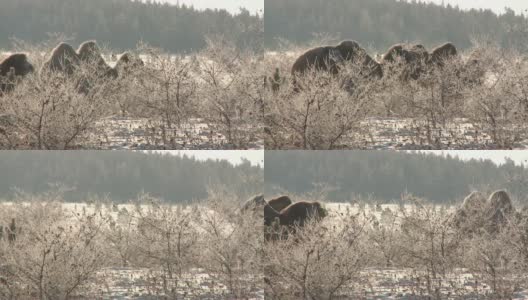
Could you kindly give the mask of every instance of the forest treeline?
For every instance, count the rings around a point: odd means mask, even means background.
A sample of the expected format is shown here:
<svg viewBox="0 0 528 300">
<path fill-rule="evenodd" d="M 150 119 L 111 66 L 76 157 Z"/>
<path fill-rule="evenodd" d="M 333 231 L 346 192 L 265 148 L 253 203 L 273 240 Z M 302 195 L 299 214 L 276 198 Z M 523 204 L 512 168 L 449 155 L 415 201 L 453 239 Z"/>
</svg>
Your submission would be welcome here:
<svg viewBox="0 0 528 300">
<path fill-rule="evenodd" d="M 107 197 L 116 203 L 136 199 L 139 194 L 144 192 L 172 203 L 180 203 L 207 198 L 207 188 L 222 186 L 226 188 L 227 192 L 243 198 L 261 192 L 263 176 L 263 169 L 259 166 L 254 166 L 247 160 L 235 166 L 224 160 L 196 160 L 192 157 L 155 153 L 124 151 L 0 151 L 0 199 L 11 200 L 19 188 L 22 192 L 41 193 L 54 189 L 57 185 L 72 190 L 64 193 L 65 200 L 74 202 Z"/>
<path fill-rule="evenodd" d="M 183 5 L 172 5 L 153 1 L 125 0 L 45 0 L 0 0 L 0 48 L 9 48 L 11 44 L 10 39 L 15 38 L 34 43 L 49 40 L 49 34 L 60 33 L 73 38 L 72 43 L 77 44 L 83 41 L 93 39 L 114 49 L 133 49 L 141 40 L 155 47 L 159 47 L 173 53 L 185 53 L 203 49 L 206 45 L 206 36 L 222 35 L 226 38 L 235 42 L 238 47 L 245 49 L 260 50 L 262 46 L 263 30 L 263 22 L 262 17 L 241 9 L 239 13 L 233 15 L 225 10 L 199 10 Z"/>
<path fill-rule="evenodd" d="M 408 192 L 438 203 L 446 203 L 459 202 L 474 189 L 505 189 L 521 201 L 525 201 L 528 190 L 525 179 L 527 171 L 523 166 L 516 165 L 511 159 L 499 167 L 489 160 L 472 160 L 466 161 L 448 155 L 444 157 L 422 152 L 368 151 L 330 151 L 308 151 L 265 151 L 265 192 L 271 194 L 283 191 L 300 194 L 307 193 L 324 187 L 330 190 L 326 200 L 339 202 L 353 200 L 359 197 L 365 200 L 370 198 L 374 201 L 390 202 L 400 200 L 402 193 Z"/>
<path fill-rule="evenodd" d="M 326 33 L 342 39 L 353 39 L 380 52 L 384 51 L 394 44 L 406 41 L 411 42 L 420 42 L 429 48 L 448 41 L 460 48 L 469 48 L 473 37 L 480 38 L 485 37 L 506 46 L 510 46 L 526 50 L 527 31 L 526 18 L 522 15 L 516 15 L 513 10 L 507 8 L 506 13 L 498 15 L 489 10 L 463 10 L 449 5 L 443 6 L 422 1 L 374 0 L 339 0 L 331 1 L 309 0 L 266 0 L 265 15 L 265 47 L 273 49 L 280 45 L 278 38 L 298 44 L 305 44 L 314 39 L 314 34 Z"/>
</svg>

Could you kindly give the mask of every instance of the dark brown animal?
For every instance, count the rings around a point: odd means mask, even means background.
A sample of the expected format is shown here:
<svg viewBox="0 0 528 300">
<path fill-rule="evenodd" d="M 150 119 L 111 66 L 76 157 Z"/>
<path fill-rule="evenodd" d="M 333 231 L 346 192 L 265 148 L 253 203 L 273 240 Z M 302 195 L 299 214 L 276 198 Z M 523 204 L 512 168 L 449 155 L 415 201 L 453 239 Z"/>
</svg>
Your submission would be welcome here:
<svg viewBox="0 0 528 300">
<path fill-rule="evenodd" d="M 467 234 L 471 234 L 476 233 L 483 229 L 490 233 L 494 233 L 500 230 L 500 228 L 515 216 L 515 211 L 510 198 L 506 191 L 502 190 L 493 192 L 487 201 L 481 193 L 474 192 L 464 199 L 462 206 L 455 212 L 453 220 L 453 225 Z"/>
<path fill-rule="evenodd" d="M 412 79 L 416 81 L 426 69 L 429 58 L 429 54 L 424 46 L 419 44 L 409 46 L 402 44 L 393 45 L 382 57 L 381 63 L 386 69 L 385 73 L 390 73 L 394 71 L 393 67 L 396 65 L 396 69 L 401 69 L 401 79 L 406 80 Z"/>
<path fill-rule="evenodd" d="M 486 198 L 481 193 L 477 191 L 473 191 L 464 199 L 462 204 L 461 209 L 469 213 L 475 212 L 477 211 L 481 211 L 486 204 Z"/>
<path fill-rule="evenodd" d="M 473 190 L 464 200 L 460 208 L 457 209 L 452 220 L 454 226 L 468 233 L 474 232 L 477 227 L 481 227 L 484 223 L 483 218 L 483 213 L 487 204 L 486 203 L 486 197 L 479 192 Z"/>
<path fill-rule="evenodd" d="M 294 63 L 291 70 L 292 75 L 301 75 L 310 69 L 329 71 L 334 74 L 338 74 L 337 63 L 338 61 L 342 61 L 343 59 L 340 53 L 333 47 L 329 46 L 319 47 L 311 49 L 306 52 L 299 57 L 297 59 Z"/>
<path fill-rule="evenodd" d="M 336 46 L 326 46 L 314 48 L 309 50 L 296 59 L 291 70 L 292 75 L 301 75 L 311 69 L 328 71 L 336 75 L 339 71 L 339 64 L 346 61 L 353 61 L 361 64 L 364 69 L 362 72 L 365 76 L 372 77 L 376 77 L 380 78 L 382 75 L 382 70 L 380 65 L 368 55 L 366 51 L 355 41 L 344 41 Z"/>
<path fill-rule="evenodd" d="M 0 93 L 8 92 L 14 89 L 16 79 L 19 77 L 23 77 L 35 71 L 32 64 L 28 60 L 26 54 L 17 53 L 9 56 L 0 62 Z"/>
<path fill-rule="evenodd" d="M 400 58 L 405 58 L 404 44 L 395 44 L 388 49 L 386 53 L 382 55 L 382 59 L 381 60 L 382 64 L 385 63 L 394 63 Z"/>
<path fill-rule="evenodd" d="M 500 227 L 506 223 L 509 218 L 513 215 L 514 209 L 510 198 L 506 191 L 502 190 L 498 190 L 491 194 L 487 204 L 487 208 L 485 214 L 487 220 L 488 226 L 490 231 L 496 231 Z"/>
<path fill-rule="evenodd" d="M 264 217 L 264 239 L 267 241 L 280 239 L 281 235 L 280 220 L 280 213 L 271 207 L 267 202 L 263 207 Z"/>
<path fill-rule="evenodd" d="M 453 44 L 448 42 L 435 48 L 431 53 L 430 58 L 430 63 L 435 64 L 439 66 L 444 66 L 445 62 L 446 61 L 454 58 L 458 56 L 458 52 L 456 48 Z"/>
<path fill-rule="evenodd" d="M 109 66 L 105 61 L 101 54 L 99 47 L 95 41 L 86 41 L 81 44 L 78 49 L 77 52 L 79 59 L 84 63 L 91 64 L 95 64 L 97 73 L 102 75 L 106 77 L 117 78 L 117 71 Z"/>
<path fill-rule="evenodd" d="M 49 58 L 43 65 L 41 69 L 41 75 L 47 75 L 49 72 L 57 75 L 68 77 L 74 76 L 80 67 L 81 61 L 78 55 L 71 45 L 62 42 L 53 49 Z M 89 81 L 83 77 L 81 78 L 75 78 L 77 93 L 87 94 L 89 91 Z M 55 101 L 52 100 L 53 109 L 55 109 Z M 59 84 L 57 81 L 55 84 Z"/>
<path fill-rule="evenodd" d="M 50 58 L 43 64 L 42 69 L 43 71 L 52 72 L 59 72 L 63 73 L 67 75 L 73 75 L 75 70 L 79 66 L 80 62 L 80 58 L 75 51 L 72 46 L 66 43 L 60 43 L 57 47 L 52 50 Z"/>
<path fill-rule="evenodd" d="M 273 199 L 269 200 L 268 203 L 275 211 L 280 212 L 285 208 L 292 204 L 294 202 L 287 196 L 283 195 Z"/>
<path fill-rule="evenodd" d="M 305 225 L 305 223 L 311 219 L 319 220 L 323 218 L 327 215 L 326 211 L 319 202 L 300 201 L 290 205 L 282 210 L 279 217 L 281 225 L 290 226 L 299 226 L 301 227 Z"/>
<path fill-rule="evenodd" d="M 278 218 L 280 221 L 280 213 L 278 212 L 274 209 L 268 204 L 266 203 L 264 206 L 264 225 L 267 226 L 271 226 Z"/>
<path fill-rule="evenodd" d="M 97 64 L 101 64 L 105 63 L 105 62 L 101 55 L 100 50 L 96 42 L 92 40 L 93 41 L 86 41 L 81 44 L 78 48 L 76 52 L 79 57 L 80 60 L 84 62 L 96 62 Z"/>
<path fill-rule="evenodd" d="M 12 69 L 14 69 L 14 76 L 25 76 L 34 71 L 34 67 L 28 60 L 26 54 L 20 53 L 16 53 L 9 56 L 0 62 L 0 76 L 6 76 L 8 72 Z"/>
<path fill-rule="evenodd" d="M 116 64 L 114 68 L 116 70 L 120 73 L 123 72 L 128 73 L 135 69 L 139 68 L 144 66 L 144 62 L 138 57 L 130 53 L 126 52 L 121 55 Z"/>
</svg>

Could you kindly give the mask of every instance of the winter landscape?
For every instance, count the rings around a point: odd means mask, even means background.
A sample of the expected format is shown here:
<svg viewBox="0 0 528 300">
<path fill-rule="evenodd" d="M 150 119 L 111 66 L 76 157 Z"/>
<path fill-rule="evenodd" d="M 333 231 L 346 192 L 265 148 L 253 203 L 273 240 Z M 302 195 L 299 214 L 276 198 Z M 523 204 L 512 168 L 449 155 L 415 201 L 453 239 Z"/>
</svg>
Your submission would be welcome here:
<svg viewBox="0 0 528 300">
<path fill-rule="evenodd" d="M 528 283 L 525 239 L 527 232 L 528 217 L 526 207 L 526 169 L 518 159 L 502 165 L 479 159 L 478 151 L 472 151 L 473 161 L 464 161 L 454 157 L 443 157 L 437 154 L 351 151 L 271 151 L 266 154 L 265 191 L 270 195 L 263 204 L 265 219 L 264 267 L 266 299 L 525 299 L 528 295 Z M 498 157 L 508 157 L 511 152 L 495 151 Z M 299 176 L 291 178 L 293 168 Z"/>
<path fill-rule="evenodd" d="M 52 152 L 27 153 L 18 151 L 1 153 L 2 201 L 0 207 L 0 298 L 5 299 L 264 299 L 264 294 L 260 261 L 263 241 L 261 217 L 248 211 L 241 211 L 240 207 L 248 196 L 259 192 L 262 185 L 262 168 L 250 157 L 234 153 L 225 155 L 244 160 L 237 164 L 224 160 L 200 159 L 174 154 L 96 151 Z M 163 177 L 169 169 L 172 178 L 181 177 L 179 183 Z M 20 173 L 8 175 L 6 170 L 14 168 Z M 63 184 L 52 184 L 55 180 Z M 37 167 L 34 173 L 31 166 Z"/>
<path fill-rule="evenodd" d="M 528 300 L 528 5 L 525 0 L 352 0 L 332 1 L 310 0 L 0 0 L 0 300 L 140 299 L 189 300 Z"/>
<path fill-rule="evenodd" d="M 0 26 L 12 29 L 0 37 L 0 80 L 0 149 L 38 149 L 42 150 L 87 149 L 263 149 L 262 113 L 264 87 L 262 83 L 262 17 L 243 8 L 236 12 L 222 10 L 196 10 L 189 6 L 135 1 L 100 1 L 76 4 L 59 11 L 63 0 L 51 0 L 44 2 L 0 2 L 2 22 Z M 182 28 L 179 20 L 166 19 L 172 14 L 181 14 L 193 28 Z M 28 15 L 39 15 L 39 19 L 30 16 L 35 29 L 28 31 L 22 21 Z M 42 27 L 35 24 L 52 19 L 56 22 Z M 103 26 L 89 19 L 102 18 Z M 131 26 L 122 35 L 123 26 Z M 211 30 L 215 22 L 222 23 Z M 76 15 L 75 22 L 67 21 Z"/>
<path fill-rule="evenodd" d="M 490 10 L 463 10 L 453 5 L 439 5 L 425 1 L 370 1 L 360 0 L 326 5 L 314 0 L 300 0 L 288 1 L 268 0 L 265 17 L 266 72 L 271 92 L 266 94 L 265 137 L 266 149 L 294 149 L 317 150 L 348 149 L 452 149 L 525 149 L 527 140 L 525 82 L 527 71 L 526 57 L 527 25 L 525 15 L 509 9 L 500 14 Z"/>
</svg>

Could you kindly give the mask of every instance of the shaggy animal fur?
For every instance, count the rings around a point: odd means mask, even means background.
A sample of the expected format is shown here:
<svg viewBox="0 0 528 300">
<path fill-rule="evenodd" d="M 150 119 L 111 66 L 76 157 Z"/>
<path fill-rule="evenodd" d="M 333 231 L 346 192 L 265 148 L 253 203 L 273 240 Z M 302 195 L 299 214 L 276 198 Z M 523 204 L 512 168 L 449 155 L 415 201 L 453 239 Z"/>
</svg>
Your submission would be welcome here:
<svg viewBox="0 0 528 300">
<path fill-rule="evenodd" d="M 514 211 L 511 199 L 505 190 L 499 190 L 491 194 L 489 199 L 487 205 L 486 217 L 491 230 L 494 231 L 504 224 L 505 224 L 508 218 L 511 217 Z"/>
<path fill-rule="evenodd" d="M 285 208 L 292 204 L 294 202 L 287 196 L 283 195 L 273 199 L 269 200 L 268 203 L 272 208 L 278 212 L 280 212 Z"/>
<path fill-rule="evenodd" d="M 395 64 L 399 64 L 403 69 L 401 75 L 401 79 L 406 80 L 412 79 L 415 80 L 419 78 L 422 73 L 426 70 L 429 59 L 429 54 L 424 46 L 419 44 L 413 45 L 395 44 L 382 56 L 381 64 L 386 68 Z M 392 69 L 389 69 L 384 72 L 392 72 Z"/>
<path fill-rule="evenodd" d="M 382 77 L 382 72 L 381 67 L 375 60 L 370 57 L 364 49 L 360 47 L 358 43 L 354 41 L 344 41 L 336 46 L 326 46 L 314 48 L 307 51 L 296 59 L 291 70 L 292 75 L 304 74 L 308 70 L 312 68 L 316 70 L 330 71 L 331 73 L 336 74 L 339 72 L 338 64 L 344 61 L 350 61 L 359 62 L 365 69 L 365 76 Z"/>
<path fill-rule="evenodd" d="M 75 70 L 79 66 L 80 62 L 80 58 L 75 51 L 72 46 L 66 43 L 61 43 L 52 50 L 50 57 L 42 66 L 42 70 L 46 71 L 55 72 L 60 72 L 64 73 L 68 75 L 73 75 Z"/>
<path fill-rule="evenodd" d="M 290 226 L 297 225 L 302 227 L 309 219 L 314 218 L 317 220 L 324 218 L 326 215 L 326 211 L 319 202 L 300 201 L 290 205 L 284 209 L 280 213 L 280 224 Z"/>
<path fill-rule="evenodd" d="M 97 66 L 97 72 L 103 76 L 108 77 L 117 78 L 117 72 L 107 64 L 101 54 L 99 47 L 95 41 L 86 41 L 80 45 L 77 51 L 78 57 L 83 63 L 94 64 Z"/>
<path fill-rule="evenodd" d="M 135 70 L 139 69 L 145 65 L 143 61 L 139 57 L 127 52 L 126 52 L 121 55 L 113 69 L 115 75 L 123 78 L 128 76 L 130 74 Z"/>
<path fill-rule="evenodd" d="M 33 72 L 35 67 L 31 64 L 28 60 L 26 55 L 21 53 L 17 53 L 9 56 L 0 62 L 0 94 L 3 93 L 8 92 L 14 89 L 17 77 L 23 77 Z"/>
<path fill-rule="evenodd" d="M 443 66 L 445 61 L 453 58 L 457 56 L 458 52 L 456 48 L 453 44 L 448 42 L 435 48 L 431 53 L 430 58 L 430 62 L 439 66 Z"/>
</svg>

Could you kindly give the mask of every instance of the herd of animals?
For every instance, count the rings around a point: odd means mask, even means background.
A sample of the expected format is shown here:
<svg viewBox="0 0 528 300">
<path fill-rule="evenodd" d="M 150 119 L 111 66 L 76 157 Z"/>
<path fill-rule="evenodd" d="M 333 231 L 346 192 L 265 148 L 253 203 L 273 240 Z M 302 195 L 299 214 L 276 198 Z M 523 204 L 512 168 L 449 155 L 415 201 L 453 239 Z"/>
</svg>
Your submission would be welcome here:
<svg viewBox="0 0 528 300">
<path fill-rule="evenodd" d="M 320 221 L 329 214 L 321 203 L 316 201 L 292 201 L 290 197 L 284 195 L 266 201 L 262 194 L 251 198 L 242 205 L 241 212 L 253 212 L 264 217 L 264 238 L 268 241 L 288 238 L 288 234 L 295 234 L 295 229 L 304 227 L 310 221 Z M 494 191 L 487 199 L 481 192 L 473 192 L 468 195 L 460 206 L 450 216 L 446 221 L 451 226 L 468 235 L 482 229 L 489 233 L 496 233 L 503 226 L 512 221 L 528 221 L 528 210 L 526 209 L 520 212 L 516 211 L 507 192 L 503 190 Z M 4 239 L 4 232 L 6 239 L 10 242 L 14 242 L 19 231 L 15 224 L 15 219 L 12 219 L 10 224 L 6 226 L 0 225 L 0 240 Z M 401 224 L 402 230 L 406 230 L 406 223 Z M 281 227 L 288 230 L 280 230 Z"/>
<path fill-rule="evenodd" d="M 324 46 L 311 49 L 299 56 L 292 65 L 291 72 L 293 76 L 301 75 L 312 69 L 329 71 L 334 74 L 338 74 L 340 62 L 349 61 L 360 62 L 364 68 L 362 76 L 380 78 L 389 71 L 385 66 L 391 65 L 397 62 L 405 64 L 405 71 L 402 76 L 407 79 L 416 79 L 431 66 L 441 67 L 447 59 L 451 59 L 458 56 L 458 51 L 452 43 L 446 43 L 435 48 L 430 52 L 422 45 L 398 44 L 391 47 L 381 58 L 379 62 L 371 57 L 356 41 L 346 40 L 335 46 Z M 48 59 L 43 65 L 41 71 L 62 72 L 69 75 L 73 74 L 80 63 L 85 62 L 95 63 L 102 76 L 113 78 L 117 78 L 122 70 L 134 65 L 143 65 L 141 59 L 126 52 L 121 55 L 114 68 L 110 67 L 105 61 L 95 41 L 86 41 L 80 45 L 77 51 L 70 45 L 66 43 L 61 43 L 53 49 Z M 15 53 L 4 59 L 0 64 L 0 79 L 7 77 L 11 79 L 23 77 L 35 71 L 33 65 L 29 62 L 26 53 Z M 473 57 L 466 62 L 464 67 L 469 68 L 478 63 L 477 58 Z M 13 83 L 2 83 L 0 91 L 4 92 L 13 88 Z"/>
<path fill-rule="evenodd" d="M 70 76 L 76 72 L 83 63 L 95 66 L 97 76 L 114 79 L 125 75 L 131 68 L 144 65 L 144 62 L 138 57 L 128 52 L 122 53 L 114 67 L 110 67 L 105 61 L 97 44 L 95 41 L 86 41 L 81 44 L 77 50 L 67 43 L 62 42 L 53 49 L 47 59 L 43 64 L 40 70 L 40 74 L 44 76 L 50 73 L 60 73 Z M 17 81 L 31 73 L 35 72 L 35 68 L 25 53 L 15 53 L 0 61 L 0 95 L 13 89 Z M 80 92 L 86 92 L 86 86 L 78 88 Z"/>
<path fill-rule="evenodd" d="M 457 48 L 453 44 L 448 42 L 438 46 L 430 52 L 421 44 L 396 44 L 391 47 L 377 60 L 371 57 L 364 48 L 360 46 L 358 42 L 349 40 L 340 42 L 337 46 L 324 46 L 311 49 L 302 54 L 296 59 L 291 68 L 291 73 L 296 90 L 298 90 L 296 78 L 305 75 L 309 70 L 322 71 L 327 71 L 335 75 L 340 72 L 340 66 L 345 62 L 352 62 L 359 65 L 359 76 L 371 79 L 379 79 L 385 76 L 393 74 L 396 66 L 400 68 L 400 79 L 405 81 L 416 80 L 429 71 L 443 68 L 448 61 L 460 58 Z M 479 82 L 483 75 L 483 72 L 478 52 L 473 52 L 465 62 L 457 60 L 457 75 L 467 84 Z"/>
<path fill-rule="evenodd" d="M 282 196 L 266 201 L 263 195 L 257 195 L 245 202 L 240 211 L 253 211 L 259 213 L 263 212 L 264 224 L 266 229 L 270 228 L 277 225 L 284 226 L 293 230 L 297 226 L 303 227 L 307 221 L 313 218 L 319 220 L 327 216 L 327 211 L 320 202 L 314 201 L 302 201 L 294 202 L 287 196 Z M 265 230 L 265 240 L 277 239 L 280 237 L 272 230 Z"/>
<path fill-rule="evenodd" d="M 263 215 L 264 225 L 265 230 L 264 233 L 265 240 L 274 240 L 287 238 L 287 232 L 295 233 L 295 229 L 304 227 L 306 223 L 312 219 L 319 222 L 329 214 L 321 203 L 316 201 L 303 201 L 293 202 L 290 197 L 284 195 L 266 201 L 263 195 L 258 195 L 251 198 L 244 203 L 241 208 L 243 212 L 252 211 Z M 490 233 L 497 232 L 501 226 L 512 220 L 523 220 L 528 218 L 528 211 L 518 212 L 514 209 L 511 199 L 506 191 L 499 190 L 494 192 L 487 198 L 479 192 L 473 192 L 465 198 L 461 206 L 454 211 L 447 220 L 450 225 L 469 234 L 479 229 L 483 229 Z M 288 230 L 279 234 L 277 229 L 282 227 Z M 402 230 L 406 228 L 405 224 L 402 224 Z"/>
<path fill-rule="evenodd" d="M 505 225 L 512 220 L 526 220 L 528 211 L 525 209 L 520 212 L 516 211 L 507 192 L 503 190 L 494 191 L 486 200 L 486 196 L 479 192 L 473 192 L 465 198 L 461 206 L 455 212 L 450 220 L 455 227 L 460 229 L 464 232 L 470 234 L 477 229 L 483 229 L 491 233 L 496 232 L 501 226 Z"/>
</svg>

